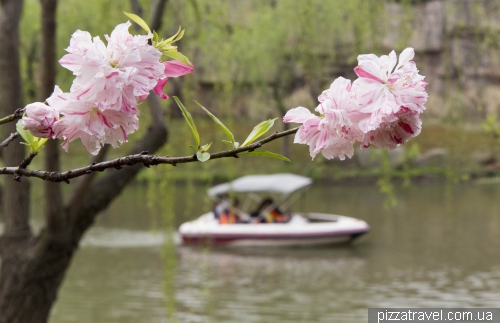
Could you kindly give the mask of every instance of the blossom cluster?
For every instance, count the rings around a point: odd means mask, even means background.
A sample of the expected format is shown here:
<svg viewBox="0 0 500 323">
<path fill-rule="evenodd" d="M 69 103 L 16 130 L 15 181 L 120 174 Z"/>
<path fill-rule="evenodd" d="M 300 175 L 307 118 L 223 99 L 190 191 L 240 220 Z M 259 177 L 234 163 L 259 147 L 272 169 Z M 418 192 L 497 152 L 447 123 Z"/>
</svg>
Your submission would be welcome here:
<svg viewBox="0 0 500 323">
<path fill-rule="evenodd" d="M 132 23 L 128 22 L 116 26 L 110 36 L 106 35 L 107 45 L 98 37 L 92 38 L 88 32 L 78 30 L 72 35 L 66 55 L 58 62 L 64 67 L 73 72 L 75 78 L 69 92 L 63 92 L 57 85 L 46 103 L 37 102 L 25 106 L 25 114 L 21 124 L 35 136 L 45 138 L 57 138 L 65 140 L 62 145 L 67 152 L 69 143 L 79 138 L 90 153 L 97 154 L 103 144 L 111 144 L 114 148 L 120 143 L 126 142 L 129 135 L 138 129 L 139 99 L 145 100 L 152 90 L 164 100 L 169 97 L 162 91 L 169 77 L 177 77 L 193 72 L 193 66 L 177 61 L 161 61 L 162 53 L 148 42 L 154 35 L 131 35 L 128 30 Z"/>
<path fill-rule="evenodd" d="M 394 50 L 390 54 L 379 57 L 373 54 L 358 55 L 358 65 L 354 70 L 358 77 L 354 82 L 342 77 L 337 78 L 318 98 L 319 104 L 316 109 L 320 116 L 314 114 L 304 107 L 300 107 L 289 110 L 283 118 L 284 122 L 301 123 L 302 125 L 296 134 L 294 142 L 309 145 L 310 154 L 313 159 L 320 151 L 326 159 L 337 157 L 344 161 L 345 156 L 352 157 L 355 143 L 359 142 L 361 148 L 367 148 L 371 145 L 382 148 L 393 149 L 419 134 L 421 130 L 421 120 L 419 116 L 425 109 L 425 104 L 428 96 L 425 88 L 427 84 L 412 60 L 414 56 L 414 48 L 407 48 L 399 55 L 399 63 Z"/>
</svg>

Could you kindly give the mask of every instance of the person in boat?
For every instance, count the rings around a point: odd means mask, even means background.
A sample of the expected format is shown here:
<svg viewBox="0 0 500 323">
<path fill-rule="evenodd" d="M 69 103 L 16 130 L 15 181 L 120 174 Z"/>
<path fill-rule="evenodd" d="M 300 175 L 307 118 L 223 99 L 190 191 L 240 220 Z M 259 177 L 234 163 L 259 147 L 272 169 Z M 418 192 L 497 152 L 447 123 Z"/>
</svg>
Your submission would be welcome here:
<svg viewBox="0 0 500 323">
<path fill-rule="evenodd" d="M 245 214 L 239 210 L 239 199 L 235 197 L 232 204 L 228 204 L 228 208 L 221 213 L 219 217 L 219 223 L 222 224 L 231 224 L 244 223 L 248 223 L 248 220 L 244 219 L 249 216 Z"/>
<path fill-rule="evenodd" d="M 214 205 L 213 212 L 215 219 L 220 219 L 220 215 L 224 213 L 229 207 L 228 195 L 227 194 L 224 194 L 217 196 L 217 199 Z"/>
<path fill-rule="evenodd" d="M 279 208 L 274 205 L 274 202 L 272 198 L 267 198 L 262 201 L 257 210 L 251 213 L 250 215 L 252 219 L 252 223 L 284 223 L 289 221 L 290 217 L 284 214 Z"/>
</svg>

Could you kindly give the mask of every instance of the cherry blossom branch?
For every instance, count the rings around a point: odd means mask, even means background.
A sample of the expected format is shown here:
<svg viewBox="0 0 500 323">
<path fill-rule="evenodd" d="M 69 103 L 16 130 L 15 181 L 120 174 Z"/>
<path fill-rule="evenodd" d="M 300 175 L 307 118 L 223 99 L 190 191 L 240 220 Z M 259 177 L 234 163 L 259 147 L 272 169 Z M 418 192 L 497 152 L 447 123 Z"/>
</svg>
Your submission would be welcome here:
<svg viewBox="0 0 500 323">
<path fill-rule="evenodd" d="M 110 168 L 120 169 L 124 166 L 130 166 L 142 163 L 147 167 L 163 164 L 169 164 L 173 166 L 184 163 L 198 162 L 196 155 L 180 157 L 159 156 L 147 154 L 148 152 L 141 153 L 127 156 L 99 163 L 93 163 L 88 166 L 64 172 L 52 172 L 37 170 L 30 170 L 26 168 L 35 156 L 30 155 L 17 167 L 5 167 L 0 169 L 0 175 L 14 175 L 16 180 L 19 176 L 34 177 L 53 182 L 64 182 L 69 183 L 69 180 L 75 178 L 97 171 L 103 171 Z M 238 154 L 253 151 L 261 147 L 265 144 L 285 136 L 291 135 L 297 132 L 299 127 L 280 132 L 276 132 L 269 136 L 261 140 L 255 142 L 247 146 L 237 148 L 230 150 L 210 154 L 210 159 L 216 159 L 228 157 L 239 158 Z M 26 163 L 26 159 L 30 161 Z"/>
<path fill-rule="evenodd" d="M 0 119 L 0 125 L 3 124 L 11 122 L 22 118 L 24 113 L 24 108 L 19 108 L 12 114 Z"/>
<path fill-rule="evenodd" d="M 3 141 L 0 144 L 0 148 L 2 148 L 8 146 L 12 141 L 16 139 L 19 135 L 17 132 L 13 132 L 15 133 L 11 133 L 9 137 L 8 137 Z"/>
<path fill-rule="evenodd" d="M 37 155 L 37 153 L 35 152 L 31 152 L 28 156 L 24 158 L 17 168 L 17 170 L 19 171 L 14 172 L 13 176 L 14 180 L 19 181 L 20 183 L 22 174 L 19 172 L 20 170 L 24 170 L 30 165 L 32 161 Z"/>
</svg>

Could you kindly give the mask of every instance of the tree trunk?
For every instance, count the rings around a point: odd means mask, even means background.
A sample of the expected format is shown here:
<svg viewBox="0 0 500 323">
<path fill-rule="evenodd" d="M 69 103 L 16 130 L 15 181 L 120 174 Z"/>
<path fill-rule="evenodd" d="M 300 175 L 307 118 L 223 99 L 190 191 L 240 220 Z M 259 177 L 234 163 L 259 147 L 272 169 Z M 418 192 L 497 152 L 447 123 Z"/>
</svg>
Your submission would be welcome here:
<svg viewBox="0 0 500 323">
<path fill-rule="evenodd" d="M 0 323 L 40 323 L 47 322 L 53 304 L 56 298 L 57 293 L 74 252 L 74 246 L 66 241 L 59 241 L 51 239 L 47 235 L 43 235 L 39 240 L 34 239 L 21 246 L 17 244 L 5 248 L 2 257 L 2 265 L 0 279 Z"/>
<path fill-rule="evenodd" d="M 19 31 L 18 27 L 23 4 L 23 1 L 13 0 L 2 0 L 0 10 L 0 107 L 3 115 L 7 115 L 12 113 L 17 109 L 23 107 L 23 93 L 21 84 L 19 52 Z M 5 182 L 3 198 L 4 214 L 4 235 L 9 238 L 18 237 L 26 237 L 31 235 L 28 221 L 29 211 L 29 188 L 27 180 L 22 183 L 15 182 L 11 178 L 7 178 Z M 13 166 L 17 165 L 22 161 L 25 156 L 25 150 L 24 146 L 19 144 L 19 139 L 16 139 L 8 146 L 4 148 L 2 152 L 4 165 Z M 15 123 L 11 122 L 2 126 L 1 132 L 2 138 L 7 138 L 11 133 L 15 132 Z"/>
<path fill-rule="evenodd" d="M 6 185 L 13 186 L 14 190 L 7 188 L 8 192 L 5 197 L 5 213 L 6 227 L 9 219 L 22 219 L 23 225 L 18 228 L 29 233 L 17 238 L 18 232 L 11 236 L 11 230 L 7 226 L 2 240 L 1 250 L 2 265 L 0 275 L 0 323 L 29 322 L 47 322 L 51 307 L 56 298 L 57 292 L 74 250 L 73 244 L 55 239 L 48 233 L 55 231 L 54 222 L 50 218 L 62 213 L 62 202 L 59 185 L 50 183 L 45 190 L 48 196 L 47 223 L 48 230 L 36 239 L 31 236 L 28 225 L 29 195 L 22 188 L 28 184 L 26 179 L 22 179 L 27 183 L 23 184 L 8 180 Z M 4 73 L 7 69 L 9 77 L 2 75 L 0 79 L 13 83 L 13 89 L 6 89 L 15 96 L 8 103 L 3 100 L 3 106 L 11 110 L 22 107 L 22 91 L 20 81 L 18 43 L 18 25 L 22 7 L 22 2 L 11 1 L 2 8 L 2 38 L 6 37 L 9 41 L 8 55 L 2 52 L 1 61 L 7 63 L 10 69 L 1 68 Z M 40 101 L 44 101 L 51 93 L 55 83 L 56 58 L 55 49 L 55 33 L 57 0 L 41 0 L 42 10 L 41 72 Z M 16 142 L 10 145 L 4 153 L 4 161 L 6 165 L 17 165 L 25 154 L 23 147 Z M 58 170 L 57 142 L 48 142 L 45 148 L 48 170 Z M 14 131 L 15 123 L 5 126 L 4 135 Z M 9 112 L 4 108 L 4 115 Z"/>
</svg>

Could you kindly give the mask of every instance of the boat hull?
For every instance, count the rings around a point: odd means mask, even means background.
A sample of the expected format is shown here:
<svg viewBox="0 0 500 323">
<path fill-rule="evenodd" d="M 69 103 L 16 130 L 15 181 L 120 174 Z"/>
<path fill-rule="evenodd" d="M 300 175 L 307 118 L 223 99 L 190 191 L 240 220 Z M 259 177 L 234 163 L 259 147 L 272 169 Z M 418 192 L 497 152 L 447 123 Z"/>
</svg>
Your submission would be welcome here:
<svg viewBox="0 0 500 323">
<path fill-rule="evenodd" d="M 184 245 L 205 245 L 210 244 L 214 245 L 235 246 L 303 246 L 326 245 L 350 242 L 361 235 L 369 231 L 369 226 L 363 221 L 348 217 L 329 215 L 320 215 L 324 218 L 326 216 L 334 217 L 335 221 L 324 222 L 320 223 L 311 223 L 302 216 L 295 215 L 290 223 L 284 224 L 234 224 L 222 225 L 218 224 L 211 214 L 205 214 L 197 220 L 183 224 L 179 230 Z"/>
</svg>

